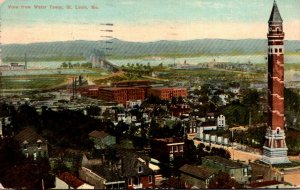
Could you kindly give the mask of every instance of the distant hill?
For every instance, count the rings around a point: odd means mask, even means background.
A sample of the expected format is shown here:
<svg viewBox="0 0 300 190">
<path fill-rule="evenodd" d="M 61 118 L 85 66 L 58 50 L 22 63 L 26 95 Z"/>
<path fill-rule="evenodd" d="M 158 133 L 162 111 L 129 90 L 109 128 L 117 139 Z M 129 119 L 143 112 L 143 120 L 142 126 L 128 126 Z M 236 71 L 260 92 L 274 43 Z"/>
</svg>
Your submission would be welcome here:
<svg viewBox="0 0 300 190">
<path fill-rule="evenodd" d="M 126 58 L 152 56 L 165 56 L 180 55 L 189 56 L 205 54 L 262 54 L 266 52 L 267 44 L 267 39 L 249 39 L 237 40 L 215 39 L 203 39 L 183 41 L 167 41 L 145 42 L 129 42 L 116 39 L 112 39 L 110 43 L 105 43 L 105 41 L 85 41 L 81 40 L 75 41 L 50 42 L 26 44 L 14 44 L 2 45 L 3 59 L 7 61 L 14 61 L 23 60 L 26 52 L 29 61 L 40 60 L 80 60 L 88 58 L 95 50 L 108 52 L 115 58 Z M 285 51 L 290 53 L 299 52 L 300 50 L 300 41 L 285 41 Z"/>
</svg>

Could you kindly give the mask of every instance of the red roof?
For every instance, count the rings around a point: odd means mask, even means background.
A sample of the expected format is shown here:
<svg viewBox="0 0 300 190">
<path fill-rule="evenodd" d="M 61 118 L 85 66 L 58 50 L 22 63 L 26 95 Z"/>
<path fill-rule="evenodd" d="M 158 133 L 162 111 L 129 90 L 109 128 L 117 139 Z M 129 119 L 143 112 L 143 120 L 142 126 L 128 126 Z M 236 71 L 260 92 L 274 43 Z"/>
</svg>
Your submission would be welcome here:
<svg viewBox="0 0 300 190">
<path fill-rule="evenodd" d="M 90 137 L 99 138 L 103 138 L 109 135 L 109 134 L 103 131 L 93 130 L 95 131 L 93 131 L 90 133 L 89 134 Z"/>
<path fill-rule="evenodd" d="M 71 173 L 67 172 L 65 172 L 61 173 L 58 177 L 59 178 L 65 182 L 72 187 L 76 189 L 82 185 L 84 184 L 84 182 L 73 175 Z"/>
</svg>

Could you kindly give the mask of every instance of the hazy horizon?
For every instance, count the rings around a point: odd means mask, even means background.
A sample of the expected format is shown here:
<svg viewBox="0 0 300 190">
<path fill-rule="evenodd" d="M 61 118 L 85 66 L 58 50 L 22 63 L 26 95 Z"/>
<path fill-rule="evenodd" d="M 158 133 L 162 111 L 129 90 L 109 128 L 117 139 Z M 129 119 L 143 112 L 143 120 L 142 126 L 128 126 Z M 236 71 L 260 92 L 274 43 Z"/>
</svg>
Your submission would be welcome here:
<svg viewBox="0 0 300 190">
<path fill-rule="evenodd" d="M 248 39 L 266 39 L 266 35 L 268 31 L 268 21 L 274 0 L 242 0 L 244 1 L 234 0 L 223 1 L 221 0 L 191 0 L 187 1 L 181 0 L 105 0 L 44 0 L 40 1 L 36 0 L 2 0 L 1 9 L 1 37 L 1 44 L 22 44 L 46 42 L 82 40 L 94 41 L 105 40 L 107 36 L 130 42 L 153 42 L 163 40 L 176 40 L 181 41 L 201 39 L 225 39 L 229 40 Z M 283 24 L 286 40 L 300 40 L 300 1 L 296 0 L 282 0 L 277 2 L 282 17 L 284 21 Z M 106 31 L 111 29 L 113 32 Z M 104 25 L 108 23 L 113 25 Z"/>
</svg>

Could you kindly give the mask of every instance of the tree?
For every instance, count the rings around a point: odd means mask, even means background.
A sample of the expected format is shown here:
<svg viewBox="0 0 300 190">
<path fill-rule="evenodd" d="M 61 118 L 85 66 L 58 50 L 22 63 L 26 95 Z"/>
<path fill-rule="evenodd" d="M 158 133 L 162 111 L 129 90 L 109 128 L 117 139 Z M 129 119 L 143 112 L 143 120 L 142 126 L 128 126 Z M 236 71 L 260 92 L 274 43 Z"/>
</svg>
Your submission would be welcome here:
<svg viewBox="0 0 300 190">
<path fill-rule="evenodd" d="M 91 106 L 87 108 L 87 113 L 88 115 L 97 116 L 100 114 L 101 110 L 101 108 L 97 106 Z"/>
<path fill-rule="evenodd" d="M 172 105 L 176 105 L 177 103 L 177 98 L 173 96 L 171 99 L 171 103 Z"/>
<path fill-rule="evenodd" d="M 185 162 L 189 164 L 193 164 L 193 163 L 197 162 L 197 153 L 196 146 L 194 144 L 193 140 L 185 140 L 185 147 L 184 156 Z"/>
<path fill-rule="evenodd" d="M 179 104 L 183 104 L 184 102 L 183 97 L 181 96 L 179 96 L 177 102 Z"/>
<path fill-rule="evenodd" d="M 208 188 L 211 189 L 226 189 L 241 188 L 241 185 L 232 178 L 231 179 L 230 175 L 224 172 L 220 171 L 219 173 L 215 175 L 209 183 Z"/>
</svg>

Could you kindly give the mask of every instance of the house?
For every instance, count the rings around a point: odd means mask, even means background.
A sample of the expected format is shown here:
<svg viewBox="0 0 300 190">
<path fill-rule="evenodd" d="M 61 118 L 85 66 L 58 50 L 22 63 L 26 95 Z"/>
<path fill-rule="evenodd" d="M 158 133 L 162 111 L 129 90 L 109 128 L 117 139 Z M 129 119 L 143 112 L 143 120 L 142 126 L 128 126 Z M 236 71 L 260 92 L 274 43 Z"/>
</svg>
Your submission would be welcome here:
<svg viewBox="0 0 300 190">
<path fill-rule="evenodd" d="M 171 177 L 167 179 L 162 181 L 160 187 L 160 188 L 165 189 L 190 189 L 190 187 L 182 180 L 178 178 L 172 177 Z"/>
<path fill-rule="evenodd" d="M 121 175 L 121 170 L 113 165 L 108 165 L 105 164 L 101 165 L 94 165 L 82 166 L 79 170 L 79 175 L 81 179 L 83 179 L 93 185 L 97 189 L 124 189 L 125 187 L 125 180 Z"/>
<path fill-rule="evenodd" d="M 88 184 L 78 178 L 70 173 L 71 172 L 64 172 L 60 174 L 59 175 L 56 179 L 56 184 L 54 189 L 94 189 L 94 186 Z"/>
<path fill-rule="evenodd" d="M 190 110 L 191 110 L 189 105 L 187 104 L 179 104 L 175 105 L 171 105 L 170 107 L 170 111 L 172 114 L 172 115 L 176 117 L 181 116 L 187 114 L 189 114 Z"/>
<path fill-rule="evenodd" d="M 283 181 L 284 176 L 283 173 L 276 168 L 271 165 L 267 165 L 256 161 L 252 162 L 250 160 L 249 164 L 251 168 L 252 172 L 251 183 L 261 182 L 266 181 L 273 181 L 271 180 Z"/>
<path fill-rule="evenodd" d="M 9 117 L 1 117 L 0 120 L 0 138 L 2 137 L 9 136 L 13 134 L 13 129 L 11 123 L 11 118 Z"/>
<path fill-rule="evenodd" d="M 221 104 L 222 105 L 227 105 L 228 104 L 229 96 L 226 94 L 220 94 L 219 97 Z"/>
<path fill-rule="evenodd" d="M 203 188 L 207 188 L 210 181 L 214 175 L 214 171 L 211 169 L 206 167 L 200 166 L 194 166 L 186 164 L 179 169 L 180 173 L 180 179 L 185 182 L 185 184 L 192 187 L 193 188 L 201 189 Z"/>
<path fill-rule="evenodd" d="M 231 160 L 226 159 L 218 156 L 207 156 L 202 158 L 202 165 L 206 167 L 208 167 L 216 171 L 220 171 L 220 170 L 226 173 L 227 173 L 239 183 L 241 184 L 245 184 L 248 183 L 251 177 L 250 171 L 251 167 L 245 164 Z"/>
<path fill-rule="evenodd" d="M 141 100 L 137 100 L 133 101 L 126 101 L 126 108 L 134 108 L 136 106 L 141 106 L 142 102 Z"/>
<path fill-rule="evenodd" d="M 226 119 L 224 115 L 219 115 L 217 118 L 217 127 L 220 128 L 225 128 L 226 124 Z"/>
<path fill-rule="evenodd" d="M 238 84 L 237 86 L 233 86 L 229 87 L 228 91 L 229 89 L 229 93 L 230 92 L 236 95 L 240 93 L 240 88 Z"/>
<path fill-rule="evenodd" d="M 153 139 L 151 142 L 151 157 L 152 157 L 162 162 L 168 162 L 174 160 L 175 157 L 182 157 L 184 152 L 184 144 L 185 146 L 184 140 L 180 138 L 172 137 L 173 138 L 169 138 Z"/>
<path fill-rule="evenodd" d="M 116 137 L 113 136 L 103 131 L 94 130 L 88 135 L 90 139 L 94 142 L 94 147 L 97 149 L 104 149 L 109 146 L 116 144 Z"/>
<path fill-rule="evenodd" d="M 31 128 L 29 127 L 27 127 L 22 130 L 15 136 L 15 140 L 17 140 L 21 146 L 22 147 L 22 151 L 26 157 L 33 157 L 34 161 L 35 160 L 40 157 L 48 157 L 48 149 L 47 140 L 46 140 L 38 134 Z"/>
<path fill-rule="evenodd" d="M 103 157 L 101 162 L 95 163 L 97 162 L 84 162 L 85 164 L 80 168 L 79 173 L 80 178 L 88 182 L 93 185 L 98 189 L 112 189 L 121 188 L 125 189 L 148 188 L 155 188 L 155 175 L 157 175 L 157 171 L 152 170 L 154 169 L 157 170 L 157 167 L 150 163 L 150 159 L 144 156 L 129 152 L 118 152 L 115 155 L 115 159 L 112 159 Z"/>
<path fill-rule="evenodd" d="M 125 177 L 127 186 L 126 187 L 127 189 L 148 188 L 154 188 L 155 186 L 155 176 L 154 178 L 155 173 L 149 166 L 150 159 L 139 155 L 127 152 L 128 153 L 122 153 L 122 166 L 123 176 Z"/>
</svg>

